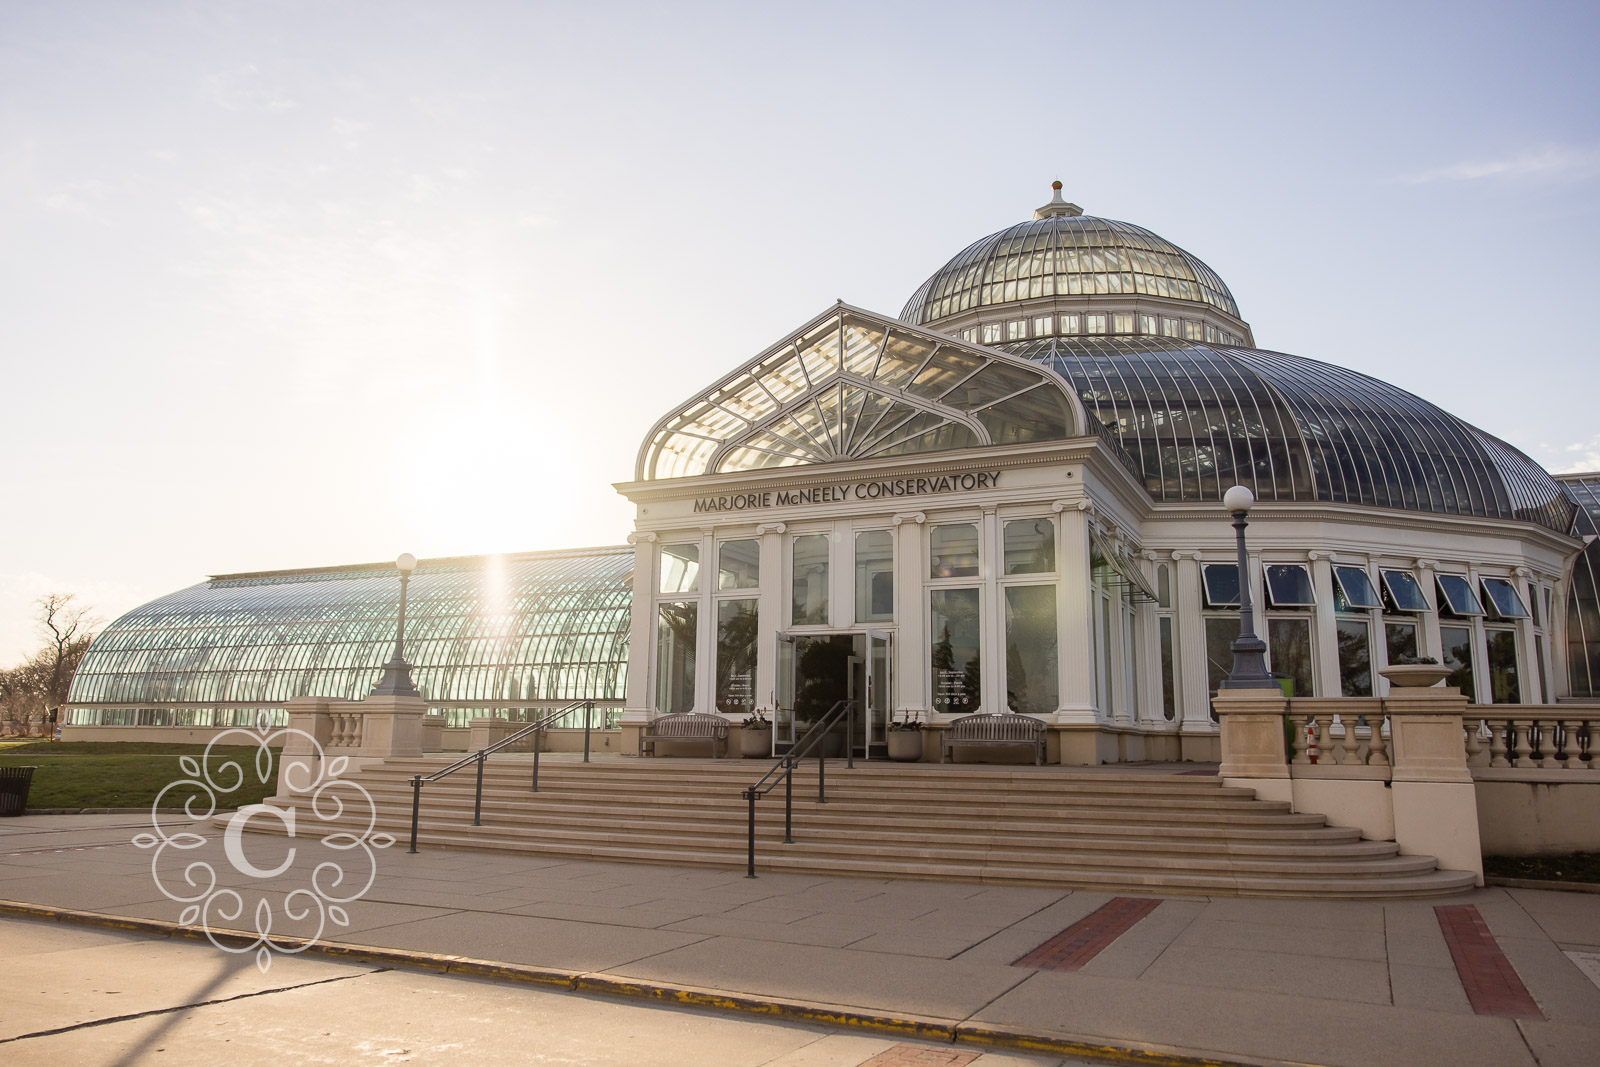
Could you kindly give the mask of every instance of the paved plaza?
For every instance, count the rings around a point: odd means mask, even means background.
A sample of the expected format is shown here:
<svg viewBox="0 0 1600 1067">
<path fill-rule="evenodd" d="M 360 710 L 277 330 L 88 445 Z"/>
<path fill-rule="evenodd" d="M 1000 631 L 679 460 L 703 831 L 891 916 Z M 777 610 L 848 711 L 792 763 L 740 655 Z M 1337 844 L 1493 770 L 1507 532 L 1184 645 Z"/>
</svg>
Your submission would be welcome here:
<svg viewBox="0 0 1600 1067">
<path fill-rule="evenodd" d="M 904 1063 L 1070 1062 L 1140 1049 L 1168 1062 L 1195 1058 L 1247 1063 L 1589 1065 L 1600 1037 L 1600 895 L 1492 888 L 1433 901 L 1367 902 L 1132 897 L 1030 888 L 773 874 L 594 862 L 428 848 L 409 856 L 400 844 L 379 852 L 370 891 L 348 906 L 348 926 L 325 925 L 321 942 L 386 951 L 276 957 L 263 977 L 249 959 L 157 927 L 112 934 L 77 921 L 44 924 L 45 909 L 176 923 L 184 907 L 158 890 L 150 851 L 130 843 L 149 818 L 81 815 L 12 818 L 0 826 L 0 899 L 15 903 L 0 930 L 0 953 L 9 975 L 39 977 L 16 985 L 5 1026 L 7 1062 L 60 1061 L 64 1049 L 83 1050 L 75 1062 L 138 1062 L 169 1025 L 196 1042 L 227 1034 L 314 1061 L 314 1031 L 378 1061 L 386 1049 L 457 1049 L 461 1040 L 508 1041 L 544 1062 L 888 1064 L 901 1043 L 960 1057 Z M 314 935 L 314 926 L 281 923 L 286 893 L 309 880 L 317 854 L 305 840 L 284 873 L 252 882 L 233 872 L 217 834 L 201 849 L 163 856 L 155 872 L 168 880 L 198 858 L 211 862 L 223 881 L 276 907 L 275 934 Z M 252 834 L 245 841 L 253 867 L 271 870 L 287 859 L 290 839 Z M 184 1011 L 182 1024 L 169 1020 L 174 1010 L 270 988 L 280 993 Z M 17 1038 L 143 1012 L 158 1014 L 49 1036 Z M 681 1006 L 667 1016 L 636 1014 L 661 1003 Z M 249 916 L 212 925 L 249 930 Z M 535 1025 L 555 1012 L 571 1026 Z"/>
</svg>

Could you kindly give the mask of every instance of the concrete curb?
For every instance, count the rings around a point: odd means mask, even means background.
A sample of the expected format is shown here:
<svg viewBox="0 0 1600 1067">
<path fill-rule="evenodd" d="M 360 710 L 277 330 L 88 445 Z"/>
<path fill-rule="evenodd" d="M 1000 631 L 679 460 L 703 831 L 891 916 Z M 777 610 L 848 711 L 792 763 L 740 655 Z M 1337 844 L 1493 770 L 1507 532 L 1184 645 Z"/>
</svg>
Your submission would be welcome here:
<svg viewBox="0 0 1600 1067">
<path fill-rule="evenodd" d="M 1093 1038 L 1036 1033 L 1022 1029 L 926 1017 L 888 1015 L 842 1007 L 651 982 L 598 973 L 567 971 L 402 949 L 318 941 L 284 936 L 272 940 L 298 954 L 347 962 L 366 963 L 623 999 L 640 1000 L 724 1013 L 815 1024 L 988 1049 L 1063 1056 L 1145 1067 L 1315 1067 L 1296 1061 L 1212 1057 L 1155 1045 L 1107 1043 Z M 205 930 L 161 920 L 121 916 L 12 901 L 0 900 L 0 916 L 56 922 L 152 936 L 214 942 L 244 948 L 259 943 L 257 935 L 231 930 Z"/>
</svg>

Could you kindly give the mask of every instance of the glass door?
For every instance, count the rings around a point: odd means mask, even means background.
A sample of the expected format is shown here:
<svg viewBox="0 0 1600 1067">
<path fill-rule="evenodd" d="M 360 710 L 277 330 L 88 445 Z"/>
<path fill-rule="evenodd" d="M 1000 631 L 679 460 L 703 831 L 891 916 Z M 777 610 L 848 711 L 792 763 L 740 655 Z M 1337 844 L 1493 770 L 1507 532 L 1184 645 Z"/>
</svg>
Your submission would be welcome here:
<svg viewBox="0 0 1600 1067">
<path fill-rule="evenodd" d="M 795 639 L 787 633 L 777 633 L 776 638 L 775 681 L 773 716 L 773 755 L 781 754 L 793 746 L 795 739 L 795 709 L 797 660 Z"/>
<path fill-rule="evenodd" d="M 866 637 L 867 649 L 865 668 L 865 692 L 861 707 L 865 728 L 865 754 L 869 756 L 873 745 L 887 745 L 887 729 L 893 705 L 892 668 L 892 635 L 885 631 L 868 629 Z"/>
</svg>

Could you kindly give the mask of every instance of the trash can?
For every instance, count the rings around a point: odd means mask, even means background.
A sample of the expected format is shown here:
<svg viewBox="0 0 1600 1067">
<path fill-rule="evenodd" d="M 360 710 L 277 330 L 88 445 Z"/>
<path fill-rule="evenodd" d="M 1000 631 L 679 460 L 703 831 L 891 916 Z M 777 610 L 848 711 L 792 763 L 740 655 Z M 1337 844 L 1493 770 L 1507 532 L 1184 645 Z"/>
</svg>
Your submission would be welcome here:
<svg viewBox="0 0 1600 1067">
<path fill-rule="evenodd" d="M 25 812 L 28 794 L 35 766 L 17 766 L 13 767 L 0 767 L 0 817 L 22 816 Z"/>
</svg>

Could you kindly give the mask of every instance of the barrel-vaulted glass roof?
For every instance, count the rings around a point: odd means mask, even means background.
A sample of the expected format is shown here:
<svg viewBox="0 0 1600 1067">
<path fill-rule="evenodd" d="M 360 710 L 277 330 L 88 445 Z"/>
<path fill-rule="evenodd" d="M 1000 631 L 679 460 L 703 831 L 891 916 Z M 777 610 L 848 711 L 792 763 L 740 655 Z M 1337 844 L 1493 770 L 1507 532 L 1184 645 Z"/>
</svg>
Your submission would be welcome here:
<svg viewBox="0 0 1600 1067">
<path fill-rule="evenodd" d="M 1143 227 L 1115 220 L 1052 211 L 976 241 L 944 265 L 917 290 L 900 314 L 903 321 L 924 325 L 982 307 L 1044 297 L 1152 296 L 1204 304 L 1238 320 L 1238 307 L 1228 287 L 1216 272 L 1196 257 Z"/>
<path fill-rule="evenodd" d="M 937 451 L 976 446 L 1062 439 L 1092 432 L 1064 383 L 1047 369 L 1001 353 L 839 303 L 658 422 L 646 438 L 638 458 L 637 477 L 646 480 Z"/>
<path fill-rule="evenodd" d="M 1342 502 L 1410 510 L 1531 521 L 1566 533 L 1573 507 L 1551 475 L 1512 447 L 1400 388 L 1341 367 L 1294 355 L 1162 338 L 1101 338 L 1046 338 L 996 346 L 1017 356 L 1045 364 L 1070 383 L 1087 412 L 1114 431 L 1157 501 L 1218 500 L 1231 484 L 1247 484 L 1261 500 Z"/>
<path fill-rule="evenodd" d="M 394 649 L 399 590 L 398 573 L 391 563 L 220 576 L 150 602 L 118 618 L 96 638 L 74 677 L 68 702 L 73 710 L 100 708 L 165 708 L 187 712 L 169 722 L 209 725 L 208 712 L 235 708 L 276 709 L 296 695 L 360 700 L 369 693 Z M 405 651 L 416 683 L 432 707 L 463 723 L 471 715 L 587 699 L 621 701 L 626 681 L 633 549 L 624 547 L 423 560 L 409 581 Z"/>
<path fill-rule="evenodd" d="M 1570 686 L 1572 696 L 1600 697 L 1600 539 L 1588 543 L 1576 560 L 1568 594 L 1567 615 L 1567 641 Z M 1556 476 L 1577 507 L 1572 532 L 1580 538 L 1600 534 L 1600 472 Z"/>
</svg>

